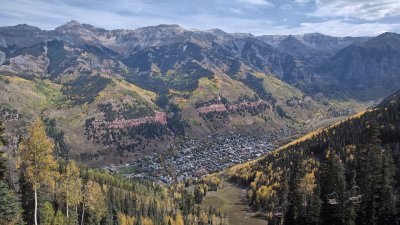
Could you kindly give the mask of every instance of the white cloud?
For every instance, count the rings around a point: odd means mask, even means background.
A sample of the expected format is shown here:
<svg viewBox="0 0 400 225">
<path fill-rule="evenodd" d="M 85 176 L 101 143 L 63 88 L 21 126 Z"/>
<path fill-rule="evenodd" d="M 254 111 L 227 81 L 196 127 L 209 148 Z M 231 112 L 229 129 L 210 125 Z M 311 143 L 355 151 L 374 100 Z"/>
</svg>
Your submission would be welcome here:
<svg viewBox="0 0 400 225">
<path fill-rule="evenodd" d="M 381 19 L 387 17 L 393 17 L 400 16 L 400 0 L 336 0 L 316 0 L 317 10 L 310 15 L 321 17 L 349 17 L 362 19 L 367 20 L 376 20 Z"/>
<path fill-rule="evenodd" d="M 375 36 L 385 32 L 396 31 L 394 30 L 400 29 L 400 23 L 392 24 L 383 23 L 375 22 L 358 24 L 350 23 L 345 22 L 341 20 L 330 20 L 325 22 L 313 23 L 301 23 L 300 26 L 292 28 L 284 27 L 278 27 L 270 31 L 270 32 L 278 34 L 297 34 L 312 33 L 316 32 L 325 34 L 333 36 Z"/>
<path fill-rule="evenodd" d="M 274 4 L 266 0 L 238 0 L 236 1 L 240 2 L 250 5 L 261 6 L 259 5 L 266 6 L 274 6 Z"/>
<path fill-rule="evenodd" d="M 197 24 L 196 28 L 203 30 L 207 30 L 215 28 L 218 28 L 226 32 L 234 33 L 235 32 L 239 32 L 257 34 L 263 34 L 266 30 L 266 28 L 271 27 L 273 23 L 269 20 L 265 19 L 256 19 L 243 18 L 239 16 L 235 17 L 236 16 L 228 17 L 220 17 L 213 15 L 209 13 L 203 13 L 191 15 L 186 17 L 188 22 L 182 21 L 180 24 L 184 27 L 193 27 L 193 24 Z"/>
<path fill-rule="evenodd" d="M 375 35 L 387 31 L 399 32 L 400 28 L 400 0 L 381 0 L 378 5 L 377 0 L 372 0 L 367 7 L 364 0 L 294 0 L 289 1 L 277 0 L 198 0 L 188 1 L 166 0 L 162 1 L 150 0 L 116 0 L 112 2 L 99 0 L 84 1 L 74 0 L 14 0 L 6 4 L 0 4 L 0 26 L 21 24 L 25 23 L 45 29 L 52 29 L 74 19 L 80 22 L 108 29 L 134 29 L 140 27 L 162 24 L 178 24 L 183 27 L 207 30 L 213 28 L 219 28 L 228 32 L 238 32 L 251 33 L 255 35 L 270 34 L 296 34 L 318 32 L 336 36 L 358 36 Z M 315 7 L 308 7 L 313 4 L 300 4 L 309 1 L 317 1 L 317 10 L 312 14 L 319 17 L 312 17 L 308 16 Z M 374 18 L 386 17 L 391 15 L 396 17 L 385 20 L 372 20 Z M 354 18 L 370 18 L 371 20 L 360 20 Z M 397 17 L 398 21 L 394 21 Z"/>
<path fill-rule="evenodd" d="M 168 4 L 160 3 L 162 5 L 147 4 L 140 0 L 130 1 L 118 0 L 118 4 L 114 3 L 99 2 L 95 7 L 84 7 L 80 1 L 75 4 L 54 4 L 50 1 L 40 1 L 40 3 L 30 0 L 16 0 L 8 4 L 0 5 L 0 10 L 4 12 L 0 17 L 0 26 L 9 25 L 15 25 L 21 23 L 25 23 L 39 27 L 43 29 L 53 29 L 71 20 L 76 20 L 82 23 L 86 23 L 99 27 L 109 29 L 133 29 L 141 27 L 162 24 L 178 24 L 183 27 L 206 30 L 214 28 L 219 28 L 228 32 L 244 32 L 249 33 L 253 32 L 258 33 L 266 27 L 271 26 L 272 22 L 265 18 L 249 18 L 246 14 L 246 10 L 240 7 L 246 1 L 249 7 L 255 7 L 247 10 L 253 10 L 257 9 L 255 5 L 270 7 L 268 1 L 261 0 L 241 0 L 228 9 L 232 14 L 219 12 L 216 7 L 212 10 L 204 10 L 197 8 L 186 12 L 186 6 L 182 6 L 181 11 L 176 11 L 178 7 L 167 8 Z M 137 5 L 136 2 L 143 2 Z"/>
<path fill-rule="evenodd" d="M 294 2 L 302 4 L 304 4 L 316 1 L 317 0 L 294 0 Z"/>
</svg>

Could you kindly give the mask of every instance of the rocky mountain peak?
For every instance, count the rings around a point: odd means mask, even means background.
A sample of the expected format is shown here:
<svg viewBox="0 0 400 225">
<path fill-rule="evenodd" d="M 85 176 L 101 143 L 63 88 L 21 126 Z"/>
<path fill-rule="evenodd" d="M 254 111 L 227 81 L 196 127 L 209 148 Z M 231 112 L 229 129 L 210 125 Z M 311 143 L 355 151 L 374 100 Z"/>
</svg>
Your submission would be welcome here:
<svg viewBox="0 0 400 225">
<path fill-rule="evenodd" d="M 215 35 L 221 35 L 219 36 L 227 35 L 227 33 L 220 29 L 215 28 L 213 29 L 212 29 L 205 31 L 211 33 Z"/>
<path fill-rule="evenodd" d="M 282 46 L 282 43 L 293 44 L 302 44 L 295 36 L 291 35 L 290 35 L 282 41 L 281 44 Z"/>
<path fill-rule="evenodd" d="M 21 24 L 14 26 L 0 27 L 0 46 L 2 47 L 13 46 L 24 47 L 28 47 L 41 42 L 44 39 L 46 31 L 44 31 L 36 27 L 25 24 Z"/>
<path fill-rule="evenodd" d="M 26 24 L 19 24 L 15 26 L 0 27 L 0 31 L 12 33 L 30 32 L 37 32 L 41 31 L 41 29 L 37 27 L 28 25 Z"/>
<path fill-rule="evenodd" d="M 83 28 L 82 24 L 75 20 L 72 20 L 61 26 L 56 28 L 55 30 L 58 31 L 65 31 L 63 32 L 71 31 L 79 29 L 83 29 L 84 27 Z"/>
<path fill-rule="evenodd" d="M 183 32 L 186 30 L 178 25 L 174 24 L 159 24 L 161 25 L 153 26 L 149 26 L 141 28 L 138 28 L 137 31 L 147 31 L 152 32 L 156 31 L 163 32 Z"/>
<path fill-rule="evenodd" d="M 306 46 L 299 40 L 294 36 L 292 35 L 290 35 L 279 44 L 278 49 L 284 52 L 290 53 L 296 55 L 305 55 L 310 53 L 311 49 L 310 49 Z"/>
<path fill-rule="evenodd" d="M 369 48 L 383 48 L 400 49 L 400 35 L 396 33 L 387 32 L 380 35 L 365 42 L 364 45 L 365 46 Z"/>
</svg>

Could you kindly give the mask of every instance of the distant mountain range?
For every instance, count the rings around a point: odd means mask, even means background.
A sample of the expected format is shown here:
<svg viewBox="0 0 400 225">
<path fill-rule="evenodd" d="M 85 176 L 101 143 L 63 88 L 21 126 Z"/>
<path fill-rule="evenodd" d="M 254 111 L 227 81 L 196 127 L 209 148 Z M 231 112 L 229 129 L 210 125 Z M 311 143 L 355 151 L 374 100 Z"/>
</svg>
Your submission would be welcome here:
<svg viewBox="0 0 400 225">
<path fill-rule="evenodd" d="M 362 42 L 371 38 L 367 37 L 333 37 L 325 35 L 318 33 L 309 33 L 311 34 L 297 35 L 266 35 L 258 37 L 257 38 L 278 49 L 283 52 L 295 55 L 303 59 L 307 59 L 309 64 L 315 65 L 322 62 L 330 57 L 334 56 L 337 52 L 351 44 L 355 42 Z"/>
<path fill-rule="evenodd" d="M 83 160 L 102 161 L 114 156 L 109 149 L 118 150 L 123 159 L 134 157 L 138 150 L 159 149 L 174 143 L 183 136 L 197 138 L 218 132 L 259 130 L 278 131 L 285 125 L 297 130 L 323 119 L 353 113 L 356 106 L 350 100 L 375 100 L 400 89 L 399 68 L 400 34 L 386 33 L 374 38 L 364 37 L 332 37 L 321 34 L 256 36 L 238 33 L 232 34 L 216 29 L 205 31 L 186 30 L 176 25 L 162 25 L 131 30 L 107 30 L 72 21 L 53 30 L 47 31 L 27 25 L 20 25 L 0 28 L 0 80 L 1 108 L 3 117 L 18 118 L 18 122 L 10 122 L 9 130 L 13 132 L 33 116 L 43 116 L 55 119 L 57 129 L 62 130 L 66 141 L 75 151 L 70 154 Z M 16 113 L 16 117 L 9 116 Z"/>
<path fill-rule="evenodd" d="M 385 33 L 364 42 L 356 42 L 342 49 L 334 56 L 317 67 L 315 71 L 325 80 L 324 86 L 331 90 L 329 86 L 334 87 L 341 91 L 350 93 L 365 97 L 377 97 L 384 96 L 399 89 L 400 83 L 399 75 L 400 57 L 400 35 L 395 33 Z"/>
</svg>

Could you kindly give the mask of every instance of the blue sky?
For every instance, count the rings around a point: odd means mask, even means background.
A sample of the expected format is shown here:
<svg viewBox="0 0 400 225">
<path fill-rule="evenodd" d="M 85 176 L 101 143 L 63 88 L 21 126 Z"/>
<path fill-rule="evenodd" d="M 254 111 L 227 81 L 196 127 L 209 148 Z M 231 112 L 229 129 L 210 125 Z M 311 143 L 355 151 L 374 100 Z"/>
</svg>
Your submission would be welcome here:
<svg viewBox="0 0 400 225">
<path fill-rule="evenodd" d="M 297 34 L 317 32 L 337 36 L 370 36 L 379 34 L 386 31 L 400 32 L 400 0 L 250 0 L 123 0 L 24 0 L 0 0 L 0 26 L 9 26 L 24 23 L 36 26 L 46 30 L 53 29 L 71 20 L 77 21 L 108 29 L 132 29 L 145 26 L 163 24 L 177 24 L 187 29 L 198 29 L 203 30 L 218 28 L 228 32 L 243 32 L 257 35 L 268 34 Z"/>
</svg>

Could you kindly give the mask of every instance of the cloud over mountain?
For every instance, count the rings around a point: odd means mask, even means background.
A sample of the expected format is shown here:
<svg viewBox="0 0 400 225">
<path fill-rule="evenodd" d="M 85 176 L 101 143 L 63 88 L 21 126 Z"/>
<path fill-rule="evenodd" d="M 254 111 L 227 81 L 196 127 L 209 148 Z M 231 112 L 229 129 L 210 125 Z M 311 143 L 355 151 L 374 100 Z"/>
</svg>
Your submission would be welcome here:
<svg viewBox="0 0 400 225">
<path fill-rule="evenodd" d="M 128 29 L 161 24 L 179 24 L 188 29 L 193 28 L 205 30 L 217 27 L 229 32 L 237 32 L 252 33 L 256 35 L 269 34 L 293 34 L 319 32 L 337 36 L 355 35 L 372 36 L 382 32 L 400 32 L 400 4 L 397 0 L 367 1 L 357 0 L 353 1 L 337 0 L 330 1 L 326 0 L 299 0 L 291 1 L 269 0 L 236 0 L 232 1 L 226 0 L 183 1 L 169 0 L 162 1 L 146 0 L 136 0 L 132 1 L 118 0 L 110 2 L 97 0 L 88 2 L 82 1 L 64 1 L 56 0 L 52 1 L 36 0 L 16 0 L 1 5 L 0 26 L 27 23 L 37 26 L 43 29 L 54 29 L 57 25 L 72 20 L 77 20 L 82 22 L 109 29 L 115 29 L 119 28 Z"/>
</svg>

